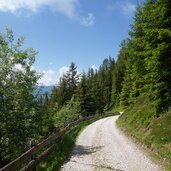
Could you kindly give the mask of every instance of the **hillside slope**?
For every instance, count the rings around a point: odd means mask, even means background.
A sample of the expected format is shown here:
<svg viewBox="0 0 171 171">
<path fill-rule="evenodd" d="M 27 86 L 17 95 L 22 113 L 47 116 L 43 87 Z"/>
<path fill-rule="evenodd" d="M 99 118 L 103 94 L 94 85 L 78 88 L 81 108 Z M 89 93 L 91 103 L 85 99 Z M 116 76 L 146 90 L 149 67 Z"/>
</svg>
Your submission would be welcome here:
<svg viewBox="0 0 171 171">
<path fill-rule="evenodd" d="M 150 102 L 148 98 L 144 97 L 139 97 L 134 105 L 130 106 L 119 119 L 117 122 L 118 126 L 125 130 L 125 132 L 126 132 L 134 137 L 140 141 L 157 154 L 157 155 L 160 159 L 161 162 L 165 165 L 168 170 L 171 170 L 171 117 L 171 110 L 170 110 L 166 113 L 162 113 L 160 117 L 157 118 L 155 114 L 155 106 Z"/>
</svg>

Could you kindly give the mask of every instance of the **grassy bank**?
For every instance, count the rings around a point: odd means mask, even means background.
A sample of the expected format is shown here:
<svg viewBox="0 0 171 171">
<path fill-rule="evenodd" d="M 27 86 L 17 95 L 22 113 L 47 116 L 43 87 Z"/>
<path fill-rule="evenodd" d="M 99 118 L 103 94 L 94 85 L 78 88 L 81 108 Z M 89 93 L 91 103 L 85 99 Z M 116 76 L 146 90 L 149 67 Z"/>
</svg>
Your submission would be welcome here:
<svg viewBox="0 0 171 171">
<path fill-rule="evenodd" d="M 128 134 L 132 136 L 142 143 L 146 145 L 149 149 L 151 149 L 153 156 L 157 157 L 158 162 L 160 161 L 166 168 L 166 170 L 171 170 L 171 110 L 165 113 L 161 114 L 161 116 L 157 118 L 155 113 L 155 109 L 154 105 L 150 102 L 148 98 L 144 97 L 139 97 L 136 103 L 125 110 L 124 114 L 121 116 L 117 122 L 118 126 L 122 129 Z"/>
<path fill-rule="evenodd" d="M 73 148 L 75 143 L 78 136 L 86 127 L 88 125 L 94 122 L 99 119 L 103 118 L 104 117 L 110 116 L 113 113 L 111 113 L 101 116 L 97 116 L 94 118 L 88 121 L 85 121 L 77 126 L 72 130 L 65 135 L 60 141 L 60 143 L 58 142 L 56 143 L 60 144 L 56 148 L 51 155 L 39 164 L 36 169 L 39 171 L 55 171 L 60 170 L 61 165 L 68 159 L 71 152 Z M 114 114 L 118 114 L 117 112 Z"/>
</svg>

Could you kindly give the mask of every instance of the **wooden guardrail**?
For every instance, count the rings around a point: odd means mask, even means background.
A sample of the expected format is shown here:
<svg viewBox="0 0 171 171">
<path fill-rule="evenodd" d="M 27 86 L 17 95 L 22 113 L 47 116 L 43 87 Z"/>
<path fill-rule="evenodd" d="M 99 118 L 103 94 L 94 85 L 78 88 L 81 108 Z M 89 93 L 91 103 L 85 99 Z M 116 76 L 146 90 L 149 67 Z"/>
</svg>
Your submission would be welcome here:
<svg viewBox="0 0 171 171">
<path fill-rule="evenodd" d="M 57 147 L 57 143 L 55 143 L 55 140 L 57 140 L 64 135 L 65 135 L 65 133 L 71 130 L 80 123 L 86 120 L 89 120 L 94 118 L 97 116 L 93 115 L 95 116 L 91 116 L 84 118 L 79 119 L 69 124 L 61 131 L 57 133 L 53 134 L 46 139 L 31 148 L 16 159 L 0 169 L 0 171 L 14 171 L 20 168 L 21 168 L 21 166 L 24 162 L 28 161 L 26 165 L 21 169 L 19 170 L 24 171 L 29 171 L 33 169 L 40 161 L 45 158 L 52 152 L 55 147 Z M 105 115 L 101 115 L 100 119 L 101 118 L 114 115 L 114 113 L 108 113 Z M 39 153 L 41 152 L 41 154 L 40 154 L 35 157 L 32 156 L 34 156 L 38 153 Z M 115 113 L 115 115 L 118 114 L 120 113 Z M 49 144 L 50 146 L 51 147 L 47 147 Z M 44 148 L 44 150 L 42 153 L 41 151 L 43 150 Z M 53 145 L 50 145 L 51 143 Z"/>
<path fill-rule="evenodd" d="M 44 158 L 48 156 L 53 150 L 56 146 L 58 144 L 53 143 L 50 147 L 47 147 L 47 146 L 53 142 L 55 142 L 54 140 L 60 139 L 58 138 L 64 135 L 64 134 L 80 123 L 86 120 L 89 120 L 95 117 L 93 116 L 89 116 L 91 117 L 82 118 L 69 124 L 61 131 L 50 136 L 49 137 L 38 144 L 31 148 L 16 159 L 8 164 L 2 168 L 1 167 L 0 171 L 14 171 L 18 169 L 27 159 L 29 163 L 20 170 L 24 171 L 28 171 L 33 169 L 36 165 L 38 163 Z M 36 157 L 32 157 L 36 154 L 45 148 L 46 147 L 46 148 L 41 154 Z M 32 161 L 29 162 L 29 160 L 30 160 Z"/>
</svg>

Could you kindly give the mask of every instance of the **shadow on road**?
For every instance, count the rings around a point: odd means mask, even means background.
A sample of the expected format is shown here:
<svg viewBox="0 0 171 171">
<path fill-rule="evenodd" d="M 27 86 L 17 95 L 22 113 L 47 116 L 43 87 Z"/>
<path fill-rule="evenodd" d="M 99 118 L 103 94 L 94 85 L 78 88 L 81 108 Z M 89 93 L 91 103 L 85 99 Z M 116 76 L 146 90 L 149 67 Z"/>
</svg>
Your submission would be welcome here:
<svg viewBox="0 0 171 171">
<path fill-rule="evenodd" d="M 103 146 L 96 146 L 98 147 L 86 146 L 76 145 L 73 152 L 72 151 L 72 156 L 77 155 L 75 156 L 79 156 L 88 155 L 94 153 L 102 149 L 103 148 L 105 147 Z M 78 163 L 84 165 L 88 165 L 96 168 L 99 169 L 111 170 L 116 171 L 125 171 L 123 170 L 113 168 L 110 166 L 101 165 L 89 164 L 82 163 L 72 160 L 71 161 L 71 162 Z"/>
<path fill-rule="evenodd" d="M 88 155 L 96 152 L 103 148 L 105 146 L 96 146 L 98 147 L 86 146 L 76 145 L 72 154 L 73 155 L 81 156 L 84 155 Z"/>
</svg>

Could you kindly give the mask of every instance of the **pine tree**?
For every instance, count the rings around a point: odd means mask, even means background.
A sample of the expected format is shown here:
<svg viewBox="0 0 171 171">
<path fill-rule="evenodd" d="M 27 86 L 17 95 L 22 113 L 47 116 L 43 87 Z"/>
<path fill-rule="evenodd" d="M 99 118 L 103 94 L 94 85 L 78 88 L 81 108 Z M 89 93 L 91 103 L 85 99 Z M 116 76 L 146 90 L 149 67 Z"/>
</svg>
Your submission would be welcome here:
<svg viewBox="0 0 171 171">
<path fill-rule="evenodd" d="M 77 92 L 78 90 L 78 97 L 80 105 L 81 112 L 84 117 L 95 114 L 95 108 L 93 98 L 91 96 L 90 89 L 88 89 L 87 81 L 86 78 L 86 74 L 84 73 L 83 72 L 79 86 Z"/>
<path fill-rule="evenodd" d="M 125 71 L 125 67 L 126 63 L 125 65 L 126 58 L 128 58 L 128 51 L 127 44 L 127 40 L 125 40 L 121 45 L 121 49 L 116 63 L 115 67 L 112 72 L 112 102 L 114 106 L 118 106 L 119 104 L 120 92 L 121 94 L 123 79 L 124 81 Z"/>
<path fill-rule="evenodd" d="M 100 85 L 99 88 L 102 95 L 101 97 L 103 97 L 104 104 L 107 111 L 109 109 L 111 105 L 112 89 L 112 72 L 115 66 L 115 60 L 110 57 L 105 59 L 100 67 L 99 71 L 98 72 L 98 84 Z"/>
<path fill-rule="evenodd" d="M 67 94 L 68 98 L 67 96 L 68 102 L 72 97 L 72 96 L 75 92 L 76 88 L 78 84 L 80 75 L 78 74 L 76 69 L 78 68 L 76 67 L 75 63 L 72 62 L 69 68 L 69 71 L 66 72 L 66 74 L 64 74 L 64 78 L 63 78 L 66 84 L 67 88 Z"/>
<path fill-rule="evenodd" d="M 170 8 L 171 4 L 171 1 L 167 0 L 159 0 L 154 2 L 150 1 L 147 1 L 144 6 L 144 10 L 143 21 L 144 19 L 143 27 L 145 34 L 144 38 L 145 44 L 145 49 L 147 53 L 145 60 L 145 67 L 147 71 L 147 73 L 145 76 L 146 85 L 145 90 L 149 90 L 150 98 L 156 101 L 157 113 L 159 113 L 162 111 L 167 110 L 171 103 L 170 104 L 171 94 L 171 81 L 170 83 L 171 75 L 171 29 L 170 31 L 171 25 L 171 12 Z"/>
<path fill-rule="evenodd" d="M 170 105 L 171 93 L 171 84 L 169 80 L 171 79 L 171 43 L 171 30 L 170 32 L 171 24 L 171 9 L 170 11 L 171 2 L 168 0 L 148 0 L 143 6 L 138 8 L 130 34 L 131 38 L 129 45 L 129 61 L 127 65 L 127 69 L 126 73 L 130 75 L 128 77 L 126 74 L 126 78 L 123 85 L 124 89 L 131 85 L 131 89 L 129 89 L 129 95 L 128 100 L 130 103 L 134 103 L 137 97 L 142 94 L 146 93 L 153 102 L 155 102 L 157 115 L 161 112 L 168 109 Z M 122 90 L 122 97 L 124 97 L 124 93 Z"/>
</svg>

